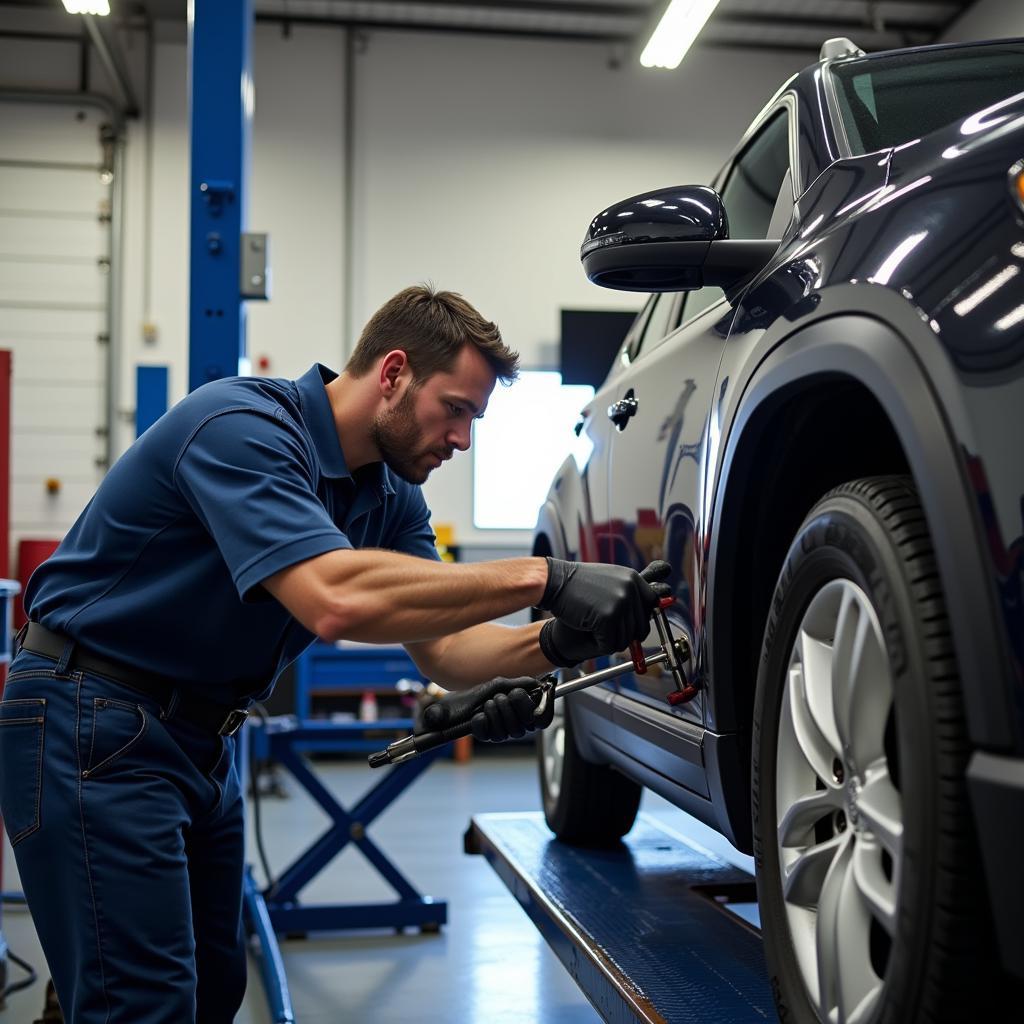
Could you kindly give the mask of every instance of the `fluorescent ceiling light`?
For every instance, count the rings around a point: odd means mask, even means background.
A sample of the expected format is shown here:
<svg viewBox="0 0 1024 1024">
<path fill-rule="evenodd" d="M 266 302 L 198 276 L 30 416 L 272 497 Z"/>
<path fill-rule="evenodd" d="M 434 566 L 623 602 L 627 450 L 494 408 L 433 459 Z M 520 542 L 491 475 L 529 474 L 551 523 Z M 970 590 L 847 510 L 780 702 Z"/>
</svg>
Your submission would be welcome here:
<svg viewBox="0 0 1024 1024">
<path fill-rule="evenodd" d="M 676 69 L 717 5 L 720 0 L 672 0 L 640 57 L 642 66 Z"/>
<path fill-rule="evenodd" d="M 62 0 L 67 13 L 106 16 L 110 14 L 109 0 Z"/>
</svg>

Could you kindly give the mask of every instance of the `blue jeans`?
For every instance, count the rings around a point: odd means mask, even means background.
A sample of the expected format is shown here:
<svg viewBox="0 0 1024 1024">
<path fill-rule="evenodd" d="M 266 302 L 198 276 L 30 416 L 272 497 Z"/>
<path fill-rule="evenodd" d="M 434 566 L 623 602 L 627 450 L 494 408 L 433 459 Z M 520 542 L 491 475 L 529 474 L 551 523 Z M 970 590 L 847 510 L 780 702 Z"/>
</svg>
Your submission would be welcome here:
<svg viewBox="0 0 1024 1024">
<path fill-rule="evenodd" d="M 0 706 L 0 808 L 12 843 L 26 898 L 68 1024 L 229 1024 L 244 995 L 246 964 L 241 919 L 244 837 L 241 789 L 233 756 L 234 743 L 172 717 L 162 721 L 158 702 L 101 676 L 75 671 L 57 674 L 58 662 L 22 650 L 14 659 Z"/>
</svg>

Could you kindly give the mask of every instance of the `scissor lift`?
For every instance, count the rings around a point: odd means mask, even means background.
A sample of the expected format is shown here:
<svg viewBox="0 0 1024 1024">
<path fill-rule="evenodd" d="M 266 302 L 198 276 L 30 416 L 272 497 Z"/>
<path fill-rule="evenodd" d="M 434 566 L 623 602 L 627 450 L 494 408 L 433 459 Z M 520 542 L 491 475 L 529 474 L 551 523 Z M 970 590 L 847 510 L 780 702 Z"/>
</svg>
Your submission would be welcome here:
<svg viewBox="0 0 1024 1024">
<path fill-rule="evenodd" d="M 554 840 L 540 813 L 481 814 L 473 818 L 465 837 L 466 851 L 484 855 L 555 951 L 598 1013 L 610 1024 L 701 1022 L 733 1024 L 776 1020 L 758 929 L 727 907 L 755 899 L 750 876 L 644 814 L 622 843 L 611 850 L 578 849 Z"/>
</svg>

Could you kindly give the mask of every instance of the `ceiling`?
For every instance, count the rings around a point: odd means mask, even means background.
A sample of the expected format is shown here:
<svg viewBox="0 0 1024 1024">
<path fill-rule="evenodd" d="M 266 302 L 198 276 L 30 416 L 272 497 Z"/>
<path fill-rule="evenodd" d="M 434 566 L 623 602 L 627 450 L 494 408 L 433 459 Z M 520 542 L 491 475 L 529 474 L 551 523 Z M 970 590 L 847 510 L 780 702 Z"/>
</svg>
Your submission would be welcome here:
<svg viewBox="0 0 1024 1024">
<path fill-rule="evenodd" d="M 257 20 L 291 26 L 305 23 L 351 25 L 364 27 L 598 41 L 631 44 L 646 40 L 667 4 L 665 0 L 252 0 Z M 698 45 L 817 53 L 824 38 L 847 35 L 864 50 L 874 51 L 933 42 L 976 0 L 722 0 L 699 37 Z M 186 0 L 110 0 L 117 15 L 145 8 L 153 19 L 185 20 Z M 58 0 L 19 0 L 22 6 L 59 7 Z"/>
</svg>

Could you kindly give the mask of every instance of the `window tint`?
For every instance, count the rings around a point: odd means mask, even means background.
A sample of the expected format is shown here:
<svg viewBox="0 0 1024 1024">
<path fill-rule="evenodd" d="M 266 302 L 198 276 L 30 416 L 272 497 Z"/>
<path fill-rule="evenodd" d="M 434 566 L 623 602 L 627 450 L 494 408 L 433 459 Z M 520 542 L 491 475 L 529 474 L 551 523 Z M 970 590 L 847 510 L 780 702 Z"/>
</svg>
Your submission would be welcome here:
<svg viewBox="0 0 1024 1024">
<path fill-rule="evenodd" d="M 729 223 L 730 238 L 737 239 L 765 238 L 783 181 L 789 166 L 788 116 L 784 110 L 770 120 L 750 142 L 733 167 L 722 193 L 722 197 Z"/>
<path fill-rule="evenodd" d="M 900 145 L 958 121 L 1024 89 L 1024 45 L 999 43 L 971 48 L 906 54 L 840 63 L 833 68 L 842 118 L 854 155 Z"/>
<path fill-rule="evenodd" d="M 672 314 L 675 307 L 675 293 L 657 293 L 652 300 L 653 304 L 645 327 L 637 345 L 633 352 L 633 359 L 643 351 L 653 348 L 676 324 L 672 320 Z"/>
<path fill-rule="evenodd" d="M 718 286 L 707 286 L 701 289 L 686 294 L 681 319 L 682 323 L 694 317 L 724 297 L 724 291 Z"/>
<path fill-rule="evenodd" d="M 722 195 L 728 218 L 731 239 L 765 238 L 789 168 L 788 114 L 782 111 L 771 119 L 751 141 L 738 159 L 730 173 Z M 725 293 L 720 287 L 709 286 L 685 295 L 680 321 L 684 322 L 699 314 L 721 299 Z"/>
</svg>

